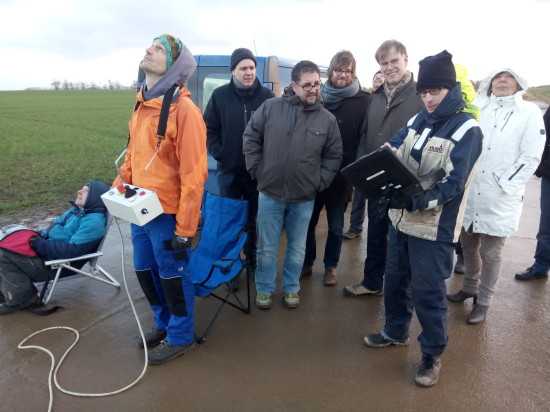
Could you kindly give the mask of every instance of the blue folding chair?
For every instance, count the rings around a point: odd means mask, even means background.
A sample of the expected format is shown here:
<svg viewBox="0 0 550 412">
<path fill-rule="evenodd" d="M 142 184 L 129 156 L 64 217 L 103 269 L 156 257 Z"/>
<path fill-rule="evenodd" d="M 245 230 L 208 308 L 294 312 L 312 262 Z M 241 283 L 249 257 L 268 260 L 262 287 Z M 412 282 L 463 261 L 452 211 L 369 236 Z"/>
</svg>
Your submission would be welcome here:
<svg viewBox="0 0 550 412">
<path fill-rule="evenodd" d="M 195 295 L 199 297 L 214 297 L 221 302 L 203 334 L 197 338 L 197 343 L 203 343 L 207 335 L 226 304 L 231 306 L 247 314 L 251 312 L 250 297 L 250 277 L 246 263 L 246 259 L 240 257 L 247 238 L 246 227 L 248 205 L 247 201 L 218 196 L 205 191 L 201 212 L 202 224 L 198 229 L 200 239 L 196 248 L 190 255 L 189 269 L 195 285 Z M 246 282 L 247 302 L 243 302 L 236 293 L 235 287 L 242 273 L 246 273 Z M 221 285 L 225 285 L 224 294 L 220 295 L 213 292 Z"/>
</svg>

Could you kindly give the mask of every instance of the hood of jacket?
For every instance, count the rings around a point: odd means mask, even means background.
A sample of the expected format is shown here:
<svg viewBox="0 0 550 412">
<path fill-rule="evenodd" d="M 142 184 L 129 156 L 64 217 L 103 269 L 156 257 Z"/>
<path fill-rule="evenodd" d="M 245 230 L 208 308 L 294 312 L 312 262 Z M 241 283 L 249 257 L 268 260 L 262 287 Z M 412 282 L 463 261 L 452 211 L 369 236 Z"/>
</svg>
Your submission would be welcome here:
<svg viewBox="0 0 550 412">
<path fill-rule="evenodd" d="M 182 50 L 179 56 L 170 68 L 149 91 L 146 87 L 146 81 L 144 81 L 141 89 L 144 101 L 148 101 L 155 98 L 163 96 L 169 88 L 175 84 L 179 84 L 186 83 L 195 70 L 197 64 L 190 50 L 182 42 Z"/>
<path fill-rule="evenodd" d="M 516 72 L 509 68 L 501 68 L 491 72 L 488 76 L 481 81 L 478 89 L 477 96 L 474 101 L 473 104 L 482 109 L 491 103 L 491 95 L 489 92 L 491 86 L 492 80 L 496 75 L 502 72 L 507 72 L 513 75 L 516 80 L 522 89 L 514 94 L 514 99 L 519 108 L 521 107 L 523 100 L 523 95 L 528 88 L 528 83 L 523 77 L 519 76 Z"/>
<path fill-rule="evenodd" d="M 86 201 L 82 210 L 85 213 L 106 213 L 106 208 L 100 196 L 110 190 L 110 186 L 102 182 L 97 181 L 93 180 L 88 180 L 86 184 L 89 188 L 88 195 Z M 70 204 L 77 209 L 80 209 L 76 205 L 74 201 L 69 201 Z"/>
</svg>

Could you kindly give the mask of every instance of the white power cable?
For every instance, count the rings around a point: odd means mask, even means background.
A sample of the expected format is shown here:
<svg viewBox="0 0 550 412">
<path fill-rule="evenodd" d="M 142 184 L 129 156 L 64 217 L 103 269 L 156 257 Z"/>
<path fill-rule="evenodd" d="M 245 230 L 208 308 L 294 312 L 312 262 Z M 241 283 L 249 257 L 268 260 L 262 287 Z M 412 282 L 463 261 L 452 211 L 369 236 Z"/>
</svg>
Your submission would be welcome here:
<svg viewBox="0 0 550 412">
<path fill-rule="evenodd" d="M 80 336 L 78 331 L 72 327 L 59 326 L 43 329 L 33 333 L 18 344 L 18 349 L 37 349 L 47 353 L 50 357 L 52 362 L 48 378 L 49 400 L 49 406 L 48 411 L 51 411 L 53 403 L 52 374 L 56 386 L 58 390 L 69 395 L 81 397 L 105 397 L 120 393 L 130 388 L 139 382 L 142 378 L 147 370 L 148 358 L 147 348 L 143 331 L 133 302 L 129 292 L 126 280 L 124 252 L 125 252 L 122 234 L 117 218 L 115 218 L 122 246 L 121 261 L 124 285 L 130 302 L 131 307 L 135 317 L 144 346 L 145 360 L 143 369 L 140 375 L 135 381 L 124 387 L 115 391 L 103 393 L 82 393 L 70 391 L 62 388 L 57 379 L 57 373 L 63 361 L 78 341 Z M 76 334 L 76 338 L 69 348 L 65 352 L 54 370 L 55 362 L 55 357 L 49 350 L 43 347 L 35 345 L 24 345 L 27 341 L 36 335 L 47 331 L 60 329 L 70 331 Z"/>
</svg>

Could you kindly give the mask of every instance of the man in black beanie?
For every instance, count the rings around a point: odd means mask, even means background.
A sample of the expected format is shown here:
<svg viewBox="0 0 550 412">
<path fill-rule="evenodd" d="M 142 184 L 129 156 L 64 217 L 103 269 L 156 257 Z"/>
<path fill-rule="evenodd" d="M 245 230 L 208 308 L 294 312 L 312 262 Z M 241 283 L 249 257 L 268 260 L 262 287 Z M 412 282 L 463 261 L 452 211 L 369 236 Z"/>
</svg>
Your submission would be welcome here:
<svg viewBox="0 0 550 412">
<path fill-rule="evenodd" d="M 445 280 L 452 273 L 454 248 L 459 236 L 465 207 L 467 189 L 475 173 L 482 146 L 482 133 L 477 122 L 470 114 L 463 111 L 466 105 L 462 98 L 461 84 L 456 82 L 456 75 L 451 54 L 445 51 L 420 61 L 418 81 L 416 89 L 424 104 L 424 109 L 386 143 L 408 167 L 420 176 L 424 176 L 441 168 L 445 171 L 445 177 L 427 190 L 413 197 L 394 192 L 389 201 L 389 217 L 391 221 L 385 272 L 384 297 L 386 321 L 382 331 L 365 336 L 364 343 L 371 347 L 404 346 L 408 344 L 410 322 L 415 311 L 423 331 L 418 337 L 422 354 L 422 363 L 415 378 L 416 384 L 426 387 L 435 385 L 438 381 L 441 363 L 440 357 L 448 343 L 447 324 L 447 308 Z"/>
<path fill-rule="evenodd" d="M 204 113 L 204 120 L 207 127 L 207 145 L 209 153 L 217 162 L 217 179 L 221 196 L 248 200 L 247 242 L 245 249 L 249 271 L 253 273 L 256 266 L 256 219 L 258 204 L 257 183 L 246 170 L 243 152 L 243 133 L 251 116 L 264 101 L 275 96 L 272 91 L 262 86 L 256 76 L 256 60 L 251 51 L 245 48 L 238 48 L 231 54 L 230 63 L 232 77 L 229 83 L 215 89 Z"/>
</svg>

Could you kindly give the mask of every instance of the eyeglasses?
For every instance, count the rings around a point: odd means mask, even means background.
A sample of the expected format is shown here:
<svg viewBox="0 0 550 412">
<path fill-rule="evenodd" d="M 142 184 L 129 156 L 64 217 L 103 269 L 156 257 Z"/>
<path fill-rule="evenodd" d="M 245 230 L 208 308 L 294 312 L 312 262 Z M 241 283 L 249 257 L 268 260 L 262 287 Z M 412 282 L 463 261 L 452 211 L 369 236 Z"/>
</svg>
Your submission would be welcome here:
<svg viewBox="0 0 550 412">
<path fill-rule="evenodd" d="M 441 92 L 442 88 L 432 88 L 428 89 L 422 90 L 416 93 L 419 95 L 424 98 L 428 93 L 432 96 L 438 95 Z"/>
<path fill-rule="evenodd" d="M 320 82 L 316 82 L 313 84 L 307 83 L 309 84 L 302 85 L 297 82 L 296 83 L 297 85 L 301 87 L 304 91 L 309 91 L 313 89 L 313 88 L 318 89 L 320 88 L 321 84 Z"/>
<path fill-rule="evenodd" d="M 353 72 L 352 70 L 338 70 L 334 69 L 333 72 L 338 76 L 342 75 L 343 73 L 346 76 L 350 76 L 354 73 Z"/>
</svg>

